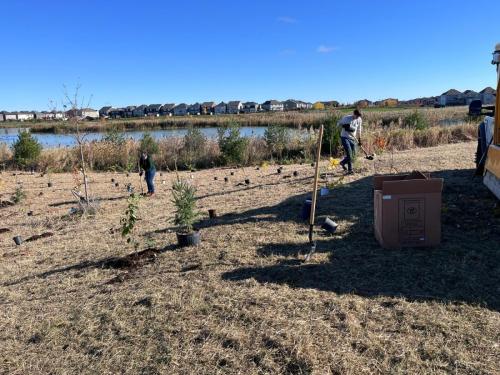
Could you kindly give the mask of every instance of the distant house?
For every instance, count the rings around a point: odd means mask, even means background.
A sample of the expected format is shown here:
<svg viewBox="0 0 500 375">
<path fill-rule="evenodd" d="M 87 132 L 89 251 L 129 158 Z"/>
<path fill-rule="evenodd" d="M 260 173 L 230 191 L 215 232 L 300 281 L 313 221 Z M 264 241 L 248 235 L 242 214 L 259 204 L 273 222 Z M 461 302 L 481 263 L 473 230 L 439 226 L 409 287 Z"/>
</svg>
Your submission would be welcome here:
<svg viewBox="0 0 500 375">
<path fill-rule="evenodd" d="M 245 102 L 244 104 L 243 102 L 243 107 L 242 111 L 245 113 L 256 113 L 260 111 L 260 104 L 255 102 Z"/>
<path fill-rule="evenodd" d="M 5 111 L 4 116 L 5 121 L 17 121 L 17 113 L 13 112 L 6 112 Z"/>
<path fill-rule="evenodd" d="M 124 108 L 113 108 L 108 112 L 108 116 L 115 119 L 122 118 L 126 117 L 125 112 L 126 114 L 126 109 Z"/>
<path fill-rule="evenodd" d="M 1 112 L 0 113 L 0 122 L 6 121 L 5 120 L 5 116 L 3 111 Z"/>
<path fill-rule="evenodd" d="M 184 103 L 183 103 L 176 105 L 173 109 L 173 114 L 176 116 L 182 116 L 187 115 L 188 107 L 188 105 Z"/>
<path fill-rule="evenodd" d="M 449 106 L 464 105 L 465 103 L 465 99 L 462 93 L 459 91 L 455 89 L 450 89 L 442 94 L 439 98 L 439 104 L 442 106 Z"/>
<path fill-rule="evenodd" d="M 479 96 L 479 97 L 483 104 L 494 104 L 495 102 L 496 96 L 496 92 L 493 88 L 489 87 L 486 88 L 480 91 Z"/>
<path fill-rule="evenodd" d="M 195 103 L 195 104 L 190 105 L 187 110 L 188 114 L 191 115 L 200 115 L 201 106 L 199 103 Z"/>
<path fill-rule="evenodd" d="M 113 108 L 110 106 L 103 106 L 99 111 L 99 116 L 102 117 L 109 117 L 109 113 Z"/>
<path fill-rule="evenodd" d="M 26 121 L 33 120 L 34 118 L 34 113 L 25 111 L 22 111 L 17 113 L 17 120 L 20 121 Z"/>
<path fill-rule="evenodd" d="M 284 105 L 282 102 L 275 100 L 269 100 L 265 102 L 262 105 L 263 110 L 268 111 L 274 112 L 277 111 L 283 111 L 284 109 Z"/>
<path fill-rule="evenodd" d="M 160 115 L 163 116 L 171 116 L 173 113 L 173 109 L 175 106 L 176 105 L 172 103 L 168 103 L 161 106 L 160 111 Z"/>
<path fill-rule="evenodd" d="M 301 105 L 300 101 L 291 99 L 289 99 L 284 102 L 283 101 L 284 110 L 289 111 L 297 110 L 301 109 Z"/>
<path fill-rule="evenodd" d="M 318 102 L 320 101 L 316 102 L 312 105 L 312 109 L 317 110 L 325 110 L 325 106 L 323 102 Z"/>
<path fill-rule="evenodd" d="M 364 100 L 360 100 L 356 102 L 355 101 L 355 106 L 359 108 L 366 108 L 373 105 L 373 104 L 370 100 L 366 99 L 362 99 Z"/>
<path fill-rule="evenodd" d="M 37 120 L 47 121 L 56 119 L 55 118 L 55 112 L 41 111 L 43 112 L 35 112 L 34 114 L 34 118 Z"/>
<path fill-rule="evenodd" d="M 308 110 L 312 109 L 313 104 L 309 102 L 298 101 L 299 103 L 299 105 L 300 109 L 304 110 Z"/>
<path fill-rule="evenodd" d="M 480 99 L 479 93 L 476 92 L 472 90 L 465 90 L 462 95 L 465 101 L 465 104 L 468 105 L 474 100 L 476 100 Z"/>
<path fill-rule="evenodd" d="M 214 109 L 214 113 L 217 114 L 226 114 L 227 112 L 227 104 L 224 102 L 220 102 L 222 103 L 217 104 Z"/>
<path fill-rule="evenodd" d="M 339 107 L 339 102 L 334 100 L 329 100 L 331 101 L 322 101 L 323 105 L 324 105 L 325 109 L 328 108 L 334 108 Z"/>
<path fill-rule="evenodd" d="M 162 105 L 160 104 L 150 104 L 152 105 L 148 105 L 145 109 L 145 115 L 148 116 L 156 117 L 159 116 Z"/>
<path fill-rule="evenodd" d="M 201 109 L 200 107 L 201 114 L 206 115 L 214 114 L 215 102 L 211 101 L 208 102 L 203 102 L 201 105 Z"/>
<path fill-rule="evenodd" d="M 124 116 L 125 117 L 133 117 L 133 112 L 136 108 L 137 107 L 132 105 L 130 106 L 125 107 Z"/>
<path fill-rule="evenodd" d="M 391 98 L 387 98 L 377 102 L 376 101 L 376 105 L 380 107 L 397 107 L 399 103 L 398 99 Z"/>
<path fill-rule="evenodd" d="M 227 105 L 227 113 L 232 114 L 238 114 L 242 111 L 243 107 L 243 103 L 240 101 L 229 101 Z"/>
<path fill-rule="evenodd" d="M 132 116 L 135 117 L 143 117 L 146 115 L 146 111 L 147 105 L 141 105 L 137 107 L 132 111 Z"/>
</svg>

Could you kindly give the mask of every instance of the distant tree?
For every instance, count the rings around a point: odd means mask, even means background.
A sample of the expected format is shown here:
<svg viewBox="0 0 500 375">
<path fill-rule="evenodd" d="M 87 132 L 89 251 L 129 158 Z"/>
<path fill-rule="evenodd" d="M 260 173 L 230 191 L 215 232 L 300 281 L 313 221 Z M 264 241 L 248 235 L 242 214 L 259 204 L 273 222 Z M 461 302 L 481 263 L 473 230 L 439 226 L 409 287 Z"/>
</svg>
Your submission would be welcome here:
<svg viewBox="0 0 500 375">
<path fill-rule="evenodd" d="M 24 168 L 33 165 L 37 160 L 41 153 L 42 147 L 40 143 L 33 137 L 29 131 L 22 131 L 18 134 L 18 138 L 12 146 L 12 150 L 14 155 L 14 160 L 17 165 Z"/>
<path fill-rule="evenodd" d="M 240 135 L 239 125 L 234 123 L 227 126 L 226 124 L 218 129 L 218 143 L 222 156 L 222 162 L 225 164 L 238 163 L 242 163 L 244 158 L 244 153 L 246 149 L 247 143 L 248 140 Z"/>
<path fill-rule="evenodd" d="M 264 138 L 271 154 L 271 155 L 276 154 L 281 161 L 283 156 L 283 152 L 290 140 L 289 129 L 284 126 L 271 124 L 266 129 L 264 134 Z"/>
<path fill-rule="evenodd" d="M 151 135 L 151 134 L 147 132 L 143 134 L 143 136 L 140 141 L 140 151 L 142 152 L 146 152 L 151 155 L 158 153 L 159 149 L 159 145 L 158 144 Z"/>
</svg>

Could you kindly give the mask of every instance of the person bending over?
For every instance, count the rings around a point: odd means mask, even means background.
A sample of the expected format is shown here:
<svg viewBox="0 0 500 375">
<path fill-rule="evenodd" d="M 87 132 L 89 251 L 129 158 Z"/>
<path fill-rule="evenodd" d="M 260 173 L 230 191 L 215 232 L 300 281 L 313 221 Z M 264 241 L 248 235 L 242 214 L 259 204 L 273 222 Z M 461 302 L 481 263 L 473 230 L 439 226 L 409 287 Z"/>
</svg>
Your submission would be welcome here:
<svg viewBox="0 0 500 375">
<path fill-rule="evenodd" d="M 361 113 L 358 109 L 354 110 L 352 115 L 344 116 L 337 124 L 342 128 L 341 133 L 341 141 L 345 152 L 345 156 L 340 164 L 347 174 L 352 174 L 354 173 L 352 165 L 356 154 L 356 143 L 361 145 L 362 117 Z"/>
</svg>

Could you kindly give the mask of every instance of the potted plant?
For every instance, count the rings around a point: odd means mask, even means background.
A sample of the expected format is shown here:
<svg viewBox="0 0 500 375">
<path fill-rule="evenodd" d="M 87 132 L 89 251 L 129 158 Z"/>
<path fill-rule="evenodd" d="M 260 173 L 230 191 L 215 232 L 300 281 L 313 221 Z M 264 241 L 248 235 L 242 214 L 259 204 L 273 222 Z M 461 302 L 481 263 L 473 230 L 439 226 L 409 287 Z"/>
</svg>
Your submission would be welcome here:
<svg viewBox="0 0 500 375">
<path fill-rule="evenodd" d="M 178 226 L 179 229 L 176 233 L 179 246 L 196 246 L 200 244 L 200 231 L 194 230 L 193 225 L 200 213 L 197 211 L 195 206 L 196 202 L 195 193 L 196 195 L 196 188 L 192 185 L 185 181 L 178 179 L 173 183 L 172 188 L 173 202 L 176 208 L 174 219 L 174 224 Z"/>
</svg>

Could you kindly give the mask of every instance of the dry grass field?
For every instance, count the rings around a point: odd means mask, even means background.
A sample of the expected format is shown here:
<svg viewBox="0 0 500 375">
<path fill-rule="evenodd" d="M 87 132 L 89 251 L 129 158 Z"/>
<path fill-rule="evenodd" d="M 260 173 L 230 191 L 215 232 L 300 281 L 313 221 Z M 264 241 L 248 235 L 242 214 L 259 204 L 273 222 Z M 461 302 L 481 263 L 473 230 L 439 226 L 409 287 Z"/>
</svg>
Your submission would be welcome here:
<svg viewBox="0 0 500 375">
<path fill-rule="evenodd" d="M 274 166 L 266 168 L 219 169 L 179 173 L 198 187 L 202 246 L 178 250 L 172 223 L 173 208 L 169 189 L 176 174 L 157 173 L 157 196 L 141 199 L 137 237 L 141 247 L 136 255 L 120 236 L 120 221 L 126 206 L 126 182 L 139 188 L 138 174 L 91 173 L 91 193 L 100 199 L 100 209 L 94 217 L 75 217 L 68 214 L 75 205 L 70 190 L 75 181 L 72 174 L 52 174 L 53 187 L 47 187 L 47 176 L 5 172 L 0 175 L 0 200 L 9 200 L 19 182 L 28 195 L 19 205 L 0 207 L 0 228 L 10 229 L 0 235 L 0 374 L 449 374 L 500 374 L 500 224 L 498 203 L 478 179 L 472 180 L 474 143 L 461 143 L 381 155 L 375 162 L 360 160 L 358 173 L 318 201 L 318 222 L 328 215 L 340 224 L 337 233 L 331 237 L 317 229 L 318 251 L 309 263 L 300 262 L 308 248 L 306 224 L 298 219 L 301 205 L 311 188 L 313 171 L 310 165 L 287 165 L 280 176 Z M 382 250 L 373 237 L 372 174 L 418 169 L 446 178 L 443 196 L 443 244 L 437 249 Z M 20 234 L 23 238 L 48 232 L 54 235 L 15 246 L 12 237 Z M 206 211 L 216 207 L 219 217 L 210 221 Z M 250 178 L 251 185 L 243 185 L 244 178 Z M 120 184 L 117 188 L 111 182 L 112 177 Z"/>
</svg>

